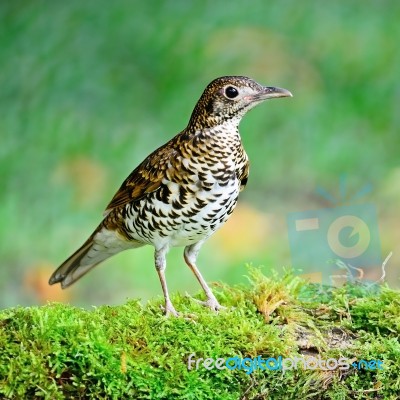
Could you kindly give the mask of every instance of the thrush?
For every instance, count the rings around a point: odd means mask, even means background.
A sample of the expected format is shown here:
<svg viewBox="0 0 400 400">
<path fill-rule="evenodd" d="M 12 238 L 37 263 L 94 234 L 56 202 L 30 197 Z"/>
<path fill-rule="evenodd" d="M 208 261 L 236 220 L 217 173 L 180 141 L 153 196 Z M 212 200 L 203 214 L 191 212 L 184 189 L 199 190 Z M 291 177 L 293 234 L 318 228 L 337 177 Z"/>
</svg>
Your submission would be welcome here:
<svg viewBox="0 0 400 400">
<path fill-rule="evenodd" d="M 196 261 L 201 246 L 212 234 L 226 222 L 236 206 L 239 193 L 246 185 L 249 173 L 249 161 L 241 141 L 238 126 L 243 116 L 252 108 L 268 99 L 293 96 L 288 90 L 276 87 L 263 86 L 248 77 L 240 76 L 225 76 L 216 79 L 207 86 L 196 105 L 186 128 L 152 153 L 128 176 L 107 207 L 102 221 L 85 243 L 62 264 L 51 276 L 49 284 L 60 283 L 62 288 L 68 287 L 101 262 L 124 250 L 137 248 L 146 245 L 152 245 L 155 249 L 155 267 L 161 283 L 165 301 L 165 315 L 178 315 L 170 299 L 166 279 L 166 254 L 171 247 L 184 246 L 184 259 L 205 292 L 206 299 L 203 304 L 213 310 L 218 311 L 221 306 L 197 268 Z"/>
</svg>

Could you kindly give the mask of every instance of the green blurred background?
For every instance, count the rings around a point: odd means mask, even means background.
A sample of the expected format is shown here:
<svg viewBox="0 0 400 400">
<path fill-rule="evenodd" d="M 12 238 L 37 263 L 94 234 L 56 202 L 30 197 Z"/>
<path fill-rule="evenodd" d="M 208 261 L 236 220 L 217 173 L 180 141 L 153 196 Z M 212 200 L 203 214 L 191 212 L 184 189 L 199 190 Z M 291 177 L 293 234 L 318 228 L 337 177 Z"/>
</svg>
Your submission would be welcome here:
<svg viewBox="0 0 400 400">
<path fill-rule="evenodd" d="M 394 251 L 386 270 L 391 284 L 398 286 L 399 246 L 400 162 L 399 158 L 400 88 L 400 3 L 395 1 L 346 2 L 276 1 L 259 0 L 246 2 L 196 1 L 35 1 L 2 0 L 0 4 L 0 257 L 0 306 L 39 304 L 47 300 L 61 300 L 84 306 L 122 303 L 129 297 L 148 298 L 162 293 L 153 265 L 153 250 L 149 247 L 120 254 L 98 267 L 66 292 L 46 286 L 50 273 L 85 240 L 100 221 L 103 210 L 124 179 L 145 156 L 185 127 L 195 103 L 208 82 L 221 75 L 237 74 L 249 76 L 264 84 L 285 87 L 293 92 L 295 98 L 270 101 L 250 113 L 240 125 L 243 141 L 251 161 L 250 180 L 229 223 L 205 244 L 199 258 L 199 267 L 208 281 L 245 282 L 246 262 L 277 269 L 291 265 L 285 216 L 290 212 L 327 207 L 328 202 L 314 192 L 318 184 L 333 194 L 338 193 L 339 177 L 346 174 L 348 193 L 355 193 L 366 184 L 372 184 L 374 190 L 363 199 L 377 206 L 383 257 Z M 173 249 L 168 258 L 167 277 L 171 291 L 194 292 L 200 288 L 182 259 L 182 249 Z"/>
</svg>

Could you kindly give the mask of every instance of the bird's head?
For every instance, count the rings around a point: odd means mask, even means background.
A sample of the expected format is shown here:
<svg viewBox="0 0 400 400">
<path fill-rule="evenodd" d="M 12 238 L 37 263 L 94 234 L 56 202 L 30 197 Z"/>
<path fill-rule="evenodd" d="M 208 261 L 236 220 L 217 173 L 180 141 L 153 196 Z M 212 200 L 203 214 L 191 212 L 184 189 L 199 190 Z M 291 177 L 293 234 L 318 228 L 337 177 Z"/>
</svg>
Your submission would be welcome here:
<svg viewBox="0 0 400 400">
<path fill-rule="evenodd" d="M 230 121 L 238 125 L 243 116 L 251 109 L 257 105 L 268 99 L 283 97 L 292 97 L 292 94 L 288 90 L 276 87 L 267 86 L 263 86 L 248 77 L 240 76 L 226 76 L 215 79 L 207 86 L 199 100 L 194 110 L 190 121 L 190 125 L 198 127 L 212 127 Z"/>
</svg>

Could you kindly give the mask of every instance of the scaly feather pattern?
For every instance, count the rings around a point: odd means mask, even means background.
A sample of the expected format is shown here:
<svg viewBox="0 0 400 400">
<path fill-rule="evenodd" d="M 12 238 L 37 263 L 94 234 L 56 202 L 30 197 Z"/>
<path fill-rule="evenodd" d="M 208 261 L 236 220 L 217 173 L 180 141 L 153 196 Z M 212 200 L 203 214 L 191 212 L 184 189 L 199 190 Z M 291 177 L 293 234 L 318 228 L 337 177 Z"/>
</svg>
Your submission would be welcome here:
<svg viewBox="0 0 400 400">
<path fill-rule="evenodd" d="M 179 315 L 170 301 L 165 274 L 167 253 L 170 247 L 185 246 L 184 259 L 204 290 L 207 299 L 203 303 L 214 311 L 222 308 L 195 265 L 200 246 L 228 219 L 235 208 L 240 191 L 246 186 L 249 173 L 248 157 L 243 147 L 238 129 L 239 122 L 246 112 L 258 104 L 271 98 L 292 96 L 288 90 L 272 87 L 265 87 L 246 77 L 240 76 L 228 76 L 216 79 L 208 85 L 195 107 L 187 127 L 172 139 L 149 155 L 126 179 L 109 204 L 104 214 L 104 219 L 86 242 L 54 272 L 48 283 L 61 283 L 62 287 L 69 286 L 100 262 L 121 251 L 151 244 L 155 249 L 155 264 L 165 298 L 165 314 Z"/>
</svg>

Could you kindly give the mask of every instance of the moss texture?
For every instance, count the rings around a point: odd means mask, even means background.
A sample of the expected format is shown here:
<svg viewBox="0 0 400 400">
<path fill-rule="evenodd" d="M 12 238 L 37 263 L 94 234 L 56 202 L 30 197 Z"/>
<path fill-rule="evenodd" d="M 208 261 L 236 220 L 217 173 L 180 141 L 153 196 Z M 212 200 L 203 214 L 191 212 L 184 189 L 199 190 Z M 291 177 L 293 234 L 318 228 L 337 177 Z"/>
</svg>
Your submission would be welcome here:
<svg viewBox="0 0 400 400">
<path fill-rule="evenodd" d="M 397 399 L 400 392 L 400 346 L 399 342 L 400 320 L 400 293 L 385 286 L 378 287 L 353 284 L 334 289 L 310 284 L 289 273 L 282 277 L 263 275 L 259 269 L 249 268 L 249 286 L 231 287 L 215 283 L 214 292 L 227 309 L 215 314 L 204 308 L 191 299 L 177 294 L 173 296 L 173 302 L 183 317 L 166 319 L 161 312 L 162 299 L 158 298 L 143 306 L 137 299 L 115 307 L 104 306 L 89 311 L 58 303 L 37 307 L 7 309 L 0 312 L 0 394 L 6 398 L 85 399 L 119 399 L 123 398 L 152 399 L 290 399 L 306 398 L 325 399 Z M 195 352 L 195 358 L 264 357 L 280 357 L 319 356 L 323 359 L 345 357 L 351 360 L 383 360 L 383 369 L 314 370 L 292 369 L 284 372 L 258 369 L 249 374 L 243 369 L 188 369 L 188 356 Z"/>
</svg>

